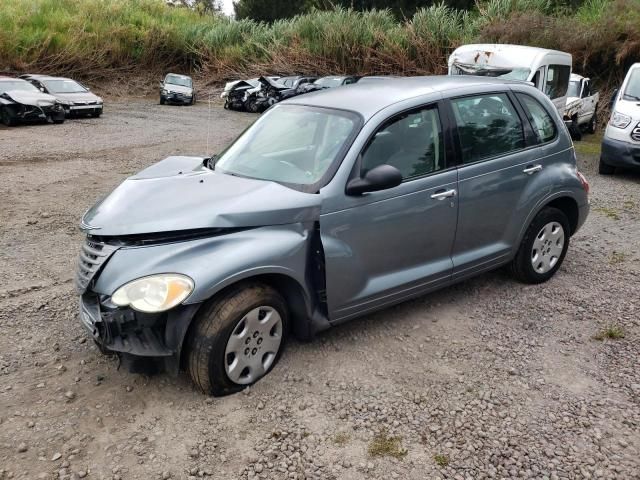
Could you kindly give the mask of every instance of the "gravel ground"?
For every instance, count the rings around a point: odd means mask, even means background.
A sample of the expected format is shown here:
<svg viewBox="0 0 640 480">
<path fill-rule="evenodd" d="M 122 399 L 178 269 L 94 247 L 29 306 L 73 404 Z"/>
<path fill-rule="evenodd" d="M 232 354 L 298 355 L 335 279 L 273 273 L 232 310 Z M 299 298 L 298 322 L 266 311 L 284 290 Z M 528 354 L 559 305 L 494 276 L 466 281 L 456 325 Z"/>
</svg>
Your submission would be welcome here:
<svg viewBox="0 0 640 480">
<path fill-rule="evenodd" d="M 109 104 L 103 118 L 0 130 L 0 479 L 236 479 L 429 479 L 534 478 L 539 479 L 640 478 L 640 370 L 639 365 L 640 175 L 627 173 L 605 178 L 595 173 L 598 139 L 591 137 L 578 144 L 580 166 L 592 185 L 592 212 L 588 222 L 574 238 L 562 269 L 551 282 L 538 286 L 523 286 L 498 271 L 336 328 L 303 345 L 292 340 L 280 363 L 269 376 L 243 393 L 218 399 L 204 397 L 193 389 L 187 375 L 146 377 L 118 369 L 117 360 L 100 355 L 81 329 L 71 280 L 81 235 L 76 226 L 84 210 L 130 174 L 170 154 L 216 152 L 254 119 L 252 115 L 226 112 L 218 106 L 164 107 L 140 100 Z"/>
</svg>

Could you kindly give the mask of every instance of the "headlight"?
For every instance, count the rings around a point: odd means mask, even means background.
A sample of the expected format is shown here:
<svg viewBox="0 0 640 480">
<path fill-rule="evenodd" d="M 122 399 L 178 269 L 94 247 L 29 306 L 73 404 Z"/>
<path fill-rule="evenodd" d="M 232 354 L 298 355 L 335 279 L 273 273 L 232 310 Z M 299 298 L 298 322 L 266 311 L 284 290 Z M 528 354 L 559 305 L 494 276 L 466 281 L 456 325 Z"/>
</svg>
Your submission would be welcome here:
<svg viewBox="0 0 640 480">
<path fill-rule="evenodd" d="M 626 128 L 630 124 L 632 119 L 630 116 L 626 115 L 616 112 L 614 112 L 611 118 L 610 122 L 611 126 L 622 129 Z"/>
<path fill-rule="evenodd" d="M 126 284 L 117 289 L 111 299 L 114 304 L 121 307 L 130 306 L 134 309 L 142 312 L 151 313 L 166 311 L 182 303 L 193 291 L 194 283 L 192 279 L 184 275 L 176 274 L 160 274 L 137 279 Z"/>
</svg>

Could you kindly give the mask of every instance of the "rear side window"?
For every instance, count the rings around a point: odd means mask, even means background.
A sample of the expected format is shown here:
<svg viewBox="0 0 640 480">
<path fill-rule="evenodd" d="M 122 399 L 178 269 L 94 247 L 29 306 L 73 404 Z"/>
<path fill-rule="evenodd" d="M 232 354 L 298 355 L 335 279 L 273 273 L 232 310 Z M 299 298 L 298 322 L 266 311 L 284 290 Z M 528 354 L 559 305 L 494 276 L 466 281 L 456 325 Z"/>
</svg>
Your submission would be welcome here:
<svg viewBox="0 0 640 480">
<path fill-rule="evenodd" d="M 565 96 L 567 91 L 571 70 L 569 66 L 563 65 L 548 65 L 547 74 L 544 91 L 546 95 L 553 99 Z"/>
<path fill-rule="evenodd" d="M 368 171 L 382 164 L 386 164 L 396 167 L 402 174 L 404 180 L 425 175 L 444 168 L 444 155 L 443 136 L 437 107 L 429 107 L 403 113 L 390 119 L 382 125 L 364 151 L 362 159 L 362 177 Z"/>
<path fill-rule="evenodd" d="M 451 101 L 459 133 L 463 163 L 471 163 L 486 158 L 508 153 L 520 149 L 524 148 L 524 137 L 522 123 L 513 105 L 506 94 L 487 94 L 478 96 L 459 98 Z"/>
<path fill-rule="evenodd" d="M 528 116 L 539 143 L 545 143 L 552 140 L 556 135 L 556 127 L 555 123 L 549 114 L 539 102 L 529 95 L 518 93 L 517 96 L 527 111 Z"/>
</svg>

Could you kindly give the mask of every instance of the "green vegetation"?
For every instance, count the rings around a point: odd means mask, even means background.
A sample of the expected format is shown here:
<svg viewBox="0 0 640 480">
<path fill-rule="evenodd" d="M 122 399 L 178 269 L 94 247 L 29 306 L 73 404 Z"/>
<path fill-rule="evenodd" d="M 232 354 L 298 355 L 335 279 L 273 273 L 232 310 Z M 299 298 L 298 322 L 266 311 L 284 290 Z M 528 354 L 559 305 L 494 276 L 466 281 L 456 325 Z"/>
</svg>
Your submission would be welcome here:
<svg viewBox="0 0 640 480">
<path fill-rule="evenodd" d="M 449 460 L 448 456 L 440 454 L 434 455 L 434 459 L 437 465 L 441 467 L 445 467 L 449 465 Z"/>
<path fill-rule="evenodd" d="M 613 325 L 609 325 L 593 337 L 595 340 L 602 341 L 606 339 L 616 340 L 618 339 L 622 339 L 625 337 L 625 333 L 621 326 Z"/>
<path fill-rule="evenodd" d="M 463 43 L 474 42 L 513 43 L 563 49 L 573 54 L 575 69 L 604 82 L 619 81 L 630 62 L 640 56 L 640 0 L 587 0 L 578 9 L 560 8 L 549 0 L 480 0 L 472 10 L 458 10 L 441 3 L 418 9 L 413 16 L 401 20 L 390 10 L 355 11 L 350 9 L 320 10 L 267 24 L 246 20 L 233 21 L 220 15 L 165 5 L 164 0 L 1 0 L 0 5 L 0 69 L 10 71 L 41 71 L 107 78 L 132 72 L 156 74 L 159 70 L 178 69 L 198 72 L 213 81 L 261 73 L 301 73 L 318 74 L 337 73 L 374 74 L 440 74 L 446 72 L 446 60 L 452 49 Z"/>
<path fill-rule="evenodd" d="M 369 455 L 373 457 L 388 456 L 400 459 L 404 458 L 407 455 L 408 451 L 401 446 L 401 437 L 389 437 L 386 431 L 382 431 L 375 436 L 371 442 L 368 449 Z"/>
<path fill-rule="evenodd" d="M 617 210 L 612 208 L 604 207 L 595 207 L 594 210 L 613 220 L 620 220 L 620 216 Z"/>
<path fill-rule="evenodd" d="M 333 443 L 336 445 L 341 447 L 345 445 L 349 442 L 350 438 L 350 437 L 347 433 L 343 432 L 337 432 L 332 438 Z"/>
<path fill-rule="evenodd" d="M 619 252 L 613 251 L 608 262 L 612 265 L 617 265 L 623 263 L 626 259 L 627 255 L 623 252 Z"/>
</svg>

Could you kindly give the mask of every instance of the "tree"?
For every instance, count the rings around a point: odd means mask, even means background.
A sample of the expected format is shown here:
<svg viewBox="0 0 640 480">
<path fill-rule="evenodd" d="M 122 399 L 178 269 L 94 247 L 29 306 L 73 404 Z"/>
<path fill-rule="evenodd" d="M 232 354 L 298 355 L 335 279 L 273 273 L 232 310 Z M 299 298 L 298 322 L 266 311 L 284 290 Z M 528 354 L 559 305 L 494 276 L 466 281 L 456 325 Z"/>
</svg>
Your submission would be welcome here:
<svg viewBox="0 0 640 480">
<path fill-rule="evenodd" d="M 237 19 L 250 19 L 258 21 L 271 22 L 280 19 L 290 18 L 296 15 L 308 12 L 313 3 L 307 0 L 271 0 L 267 1 L 263 0 L 239 0 L 234 5 L 235 15 Z"/>
</svg>

